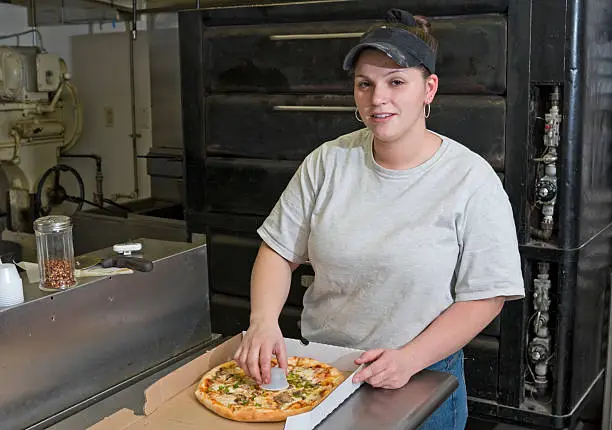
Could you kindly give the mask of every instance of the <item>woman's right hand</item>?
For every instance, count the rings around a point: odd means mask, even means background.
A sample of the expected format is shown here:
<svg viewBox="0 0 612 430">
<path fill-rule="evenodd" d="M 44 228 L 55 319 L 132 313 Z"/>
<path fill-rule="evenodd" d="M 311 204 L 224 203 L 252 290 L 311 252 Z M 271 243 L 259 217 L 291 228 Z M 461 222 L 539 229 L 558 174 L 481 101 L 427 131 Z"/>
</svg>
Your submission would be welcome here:
<svg viewBox="0 0 612 430">
<path fill-rule="evenodd" d="M 272 355 L 274 354 L 277 358 L 279 367 L 287 369 L 286 345 L 278 323 L 274 321 L 264 321 L 260 322 L 252 322 L 243 338 L 242 343 L 234 355 L 234 359 L 247 375 L 251 377 L 259 384 L 268 384 L 270 381 L 270 371 Z"/>
</svg>

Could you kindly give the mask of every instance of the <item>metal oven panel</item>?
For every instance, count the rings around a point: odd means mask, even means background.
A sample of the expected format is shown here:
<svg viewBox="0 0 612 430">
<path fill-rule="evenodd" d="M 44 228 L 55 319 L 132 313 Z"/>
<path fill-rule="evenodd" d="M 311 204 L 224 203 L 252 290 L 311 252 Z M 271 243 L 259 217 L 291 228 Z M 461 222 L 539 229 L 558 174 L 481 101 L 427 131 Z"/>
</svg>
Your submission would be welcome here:
<svg viewBox="0 0 612 430">
<path fill-rule="evenodd" d="M 227 212 L 239 214 L 246 214 L 267 215 L 271 210 L 300 163 L 293 161 L 256 160 L 235 158 L 210 158 L 206 159 L 205 177 L 201 179 L 206 183 L 207 191 L 206 196 L 207 200 L 206 205 L 208 210 L 214 212 Z"/>
<path fill-rule="evenodd" d="M 327 92 L 352 93 L 352 84 L 347 74 L 341 67 L 344 56 L 365 30 L 375 22 L 367 20 L 350 23 L 320 23 L 255 26 L 234 26 L 210 28 L 205 31 L 206 62 L 209 70 L 207 77 L 210 92 L 289 92 L 316 93 Z M 475 17 L 463 16 L 439 19 L 431 18 L 432 30 L 440 42 L 437 66 L 440 72 L 440 92 L 480 94 L 502 94 L 506 87 L 506 62 L 505 49 L 499 49 L 506 46 L 506 19 L 503 15 L 489 14 Z"/>
<path fill-rule="evenodd" d="M 206 96 L 206 153 L 211 156 L 227 156 L 270 159 L 302 160 L 307 154 L 320 145 L 341 135 L 363 128 L 363 124 L 355 119 L 355 106 L 353 96 L 325 95 L 263 95 L 245 94 L 237 95 L 225 94 Z M 482 156 L 498 171 L 504 171 L 506 135 L 505 131 L 506 103 L 504 98 L 497 96 L 455 95 L 437 95 L 427 126 L 432 130 L 457 140 Z"/>
<path fill-rule="evenodd" d="M 215 285 L 211 291 L 247 298 L 250 296 L 250 278 L 252 267 L 261 243 L 260 239 L 255 237 L 255 231 L 252 237 L 244 235 L 226 234 L 212 231 L 208 233 L 207 240 L 209 247 L 209 273 L 211 285 Z M 286 304 L 301 307 L 304 293 L 314 279 L 314 271 L 310 265 L 302 265 L 293 272 L 289 295 Z M 232 264 L 226 264 L 230 260 Z"/>
</svg>

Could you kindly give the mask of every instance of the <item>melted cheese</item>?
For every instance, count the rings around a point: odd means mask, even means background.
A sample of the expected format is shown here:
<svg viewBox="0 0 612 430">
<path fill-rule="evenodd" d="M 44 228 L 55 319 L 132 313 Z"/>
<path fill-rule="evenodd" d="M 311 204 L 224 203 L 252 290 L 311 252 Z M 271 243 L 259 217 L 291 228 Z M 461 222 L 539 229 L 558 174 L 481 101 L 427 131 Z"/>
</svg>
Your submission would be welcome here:
<svg viewBox="0 0 612 430">
<path fill-rule="evenodd" d="M 314 380 L 316 372 L 315 369 L 309 368 L 297 367 L 294 369 L 294 373 L 307 380 L 308 381 L 312 382 Z"/>
<path fill-rule="evenodd" d="M 214 400 L 215 400 L 222 404 L 226 406 L 229 406 L 234 404 L 234 396 L 232 395 L 217 393 L 215 393 L 214 397 L 213 395 Z"/>
<path fill-rule="evenodd" d="M 277 407 L 276 402 L 274 402 L 272 398 L 273 397 L 268 394 L 261 394 L 256 396 L 254 400 L 251 404 L 255 406 L 255 404 L 260 405 L 259 407 L 268 408 L 273 408 L 275 409 Z"/>
</svg>

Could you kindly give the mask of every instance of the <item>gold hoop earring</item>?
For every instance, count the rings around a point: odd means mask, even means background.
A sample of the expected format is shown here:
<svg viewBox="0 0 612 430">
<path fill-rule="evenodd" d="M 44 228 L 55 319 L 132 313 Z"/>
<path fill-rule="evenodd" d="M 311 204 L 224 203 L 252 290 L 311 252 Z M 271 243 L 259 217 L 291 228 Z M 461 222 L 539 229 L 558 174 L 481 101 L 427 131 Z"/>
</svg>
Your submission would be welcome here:
<svg viewBox="0 0 612 430">
<path fill-rule="evenodd" d="M 355 117 L 358 122 L 363 123 L 363 121 L 360 117 L 359 113 L 358 108 L 356 108 L 354 113 Z"/>
<path fill-rule="evenodd" d="M 425 109 L 425 118 L 428 119 L 431 113 L 431 108 L 430 103 L 426 103 L 425 106 L 424 111 Z"/>
</svg>

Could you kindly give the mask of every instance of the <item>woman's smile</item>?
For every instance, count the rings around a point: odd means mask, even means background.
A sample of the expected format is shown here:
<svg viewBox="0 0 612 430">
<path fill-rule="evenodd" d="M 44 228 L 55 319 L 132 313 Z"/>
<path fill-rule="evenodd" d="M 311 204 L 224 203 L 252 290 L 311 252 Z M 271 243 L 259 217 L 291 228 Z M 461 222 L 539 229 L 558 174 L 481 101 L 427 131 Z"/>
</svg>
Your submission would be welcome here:
<svg viewBox="0 0 612 430">
<path fill-rule="evenodd" d="M 388 122 L 393 118 L 397 116 L 397 114 L 392 113 L 388 113 L 384 112 L 386 113 L 374 113 L 369 116 L 370 121 L 374 122 L 375 123 L 384 123 Z"/>
</svg>

